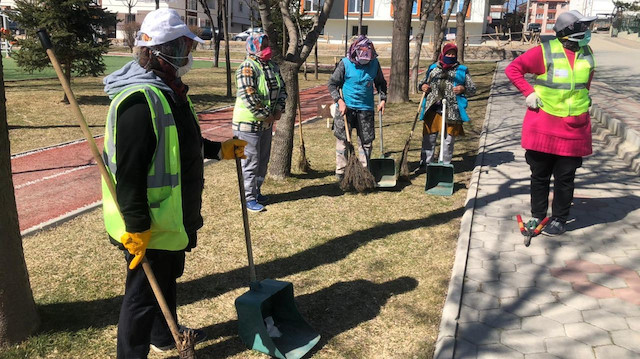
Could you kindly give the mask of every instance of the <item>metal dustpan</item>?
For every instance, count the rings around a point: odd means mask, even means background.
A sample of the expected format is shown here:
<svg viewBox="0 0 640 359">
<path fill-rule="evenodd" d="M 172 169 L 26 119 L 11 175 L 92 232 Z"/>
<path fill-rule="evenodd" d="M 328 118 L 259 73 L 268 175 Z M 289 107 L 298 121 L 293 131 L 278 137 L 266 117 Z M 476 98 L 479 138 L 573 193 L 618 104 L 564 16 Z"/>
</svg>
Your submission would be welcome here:
<svg viewBox="0 0 640 359">
<path fill-rule="evenodd" d="M 395 160 L 391 158 L 386 158 L 384 154 L 382 121 L 382 112 L 379 110 L 380 154 L 381 157 L 377 159 L 371 159 L 369 163 L 369 168 L 377 184 L 377 187 L 396 187 L 396 179 L 397 175 L 396 170 Z"/>
<path fill-rule="evenodd" d="M 295 303 L 292 283 L 268 279 L 257 281 L 253 259 L 249 225 L 243 184 L 244 182 L 239 158 L 236 158 L 236 164 L 242 209 L 251 283 L 250 290 L 236 299 L 235 304 L 238 317 L 239 335 L 246 347 L 281 359 L 299 359 L 307 353 L 319 342 L 320 336 L 304 319 L 298 311 Z"/>
<path fill-rule="evenodd" d="M 454 166 L 451 164 L 445 164 L 443 161 L 444 157 L 443 152 L 446 127 L 446 99 L 442 99 L 443 106 L 440 136 L 440 144 L 439 163 L 429 163 L 427 166 L 425 192 L 429 194 L 444 196 L 449 196 L 453 194 L 454 180 Z"/>
</svg>

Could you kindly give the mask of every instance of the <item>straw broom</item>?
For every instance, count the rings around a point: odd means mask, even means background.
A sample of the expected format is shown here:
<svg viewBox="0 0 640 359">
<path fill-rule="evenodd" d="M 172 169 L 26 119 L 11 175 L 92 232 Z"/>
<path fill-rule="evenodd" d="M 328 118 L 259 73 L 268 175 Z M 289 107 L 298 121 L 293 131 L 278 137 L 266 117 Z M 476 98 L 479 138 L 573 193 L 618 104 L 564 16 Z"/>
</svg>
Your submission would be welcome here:
<svg viewBox="0 0 640 359">
<path fill-rule="evenodd" d="M 351 141 L 350 131 L 347 118 L 345 114 L 344 118 L 345 130 L 347 139 L 346 144 L 345 155 L 347 158 L 347 164 L 345 168 L 344 176 L 340 184 L 340 188 L 345 192 L 354 190 L 360 193 L 371 190 L 377 186 L 375 179 L 368 169 L 364 168 L 358 159 Z"/>
<path fill-rule="evenodd" d="M 298 162 L 298 168 L 301 172 L 306 173 L 310 172 L 312 170 L 309 162 L 306 157 L 306 153 L 303 136 L 302 127 L 302 116 L 300 98 L 300 94 L 298 94 L 298 102 L 299 124 L 300 150 Z"/>
<path fill-rule="evenodd" d="M 421 112 L 423 102 L 425 98 L 426 94 L 424 91 L 419 104 L 418 110 L 414 119 L 411 131 L 408 139 L 407 140 L 403 149 L 400 161 L 400 167 L 399 174 L 398 178 L 405 181 L 409 181 L 409 176 L 410 174 L 408 166 L 408 152 L 410 147 L 410 143 L 416 126 L 416 124 Z"/>
<path fill-rule="evenodd" d="M 107 171 L 101 155 L 91 134 L 88 126 L 70 86 L 54 53 L 49 35 L 45 29 L 40 29 L 37 33 L 40 41 L 48 56 L 66 95 L 82 131 L 85 136 L 93 157 L 98 167 L 99 171 L 111 194 L 120 215 L 122 218 L 122 213 L 120 210 L 115 189 L 115 185 Z M 166 321 L 178 350 L 180 359 L 195 359 L 195 332 L 190 330 L 183 333 L 179 333 L 179 329 L 175 321 L 166 301 L 149 262 L 147 258 L 143 257 L 141 264 L 150 285 L 163 315 Z"/>
</svg>

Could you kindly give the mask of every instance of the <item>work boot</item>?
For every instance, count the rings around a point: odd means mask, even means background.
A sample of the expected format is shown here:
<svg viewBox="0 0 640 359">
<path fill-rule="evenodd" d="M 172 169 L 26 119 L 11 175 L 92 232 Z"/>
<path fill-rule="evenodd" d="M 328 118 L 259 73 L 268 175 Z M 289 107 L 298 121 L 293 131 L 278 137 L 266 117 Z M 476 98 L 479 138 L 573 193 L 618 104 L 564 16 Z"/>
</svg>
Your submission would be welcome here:
<svg viewBox="0 0 640 359">
<path fill-rule="evenodd" d="M 565 221 L 560 219 L 556 217 L 552 217 L 548 224 L 544 228 L 542 233 L 546 235 L 551 237 L 555 236 L 560 235 L 566 232 L 566 225 Z"/>
<path fill-rule="evenodd" d="M 188 328 L 184 326 L 180 326 L 179 329 L 180 335 L 188 330 L 194 331 L 195 337 L 195 341 L 194 345 L 203 342 L 207 337 L 206 333 L 202 330 L 198 329 L 194 329 Z M 175 342 L 172 341 L 170 344 L 162 345 L 157 345 L 151 344 L 150 347 L 153 351 L 159 353 L 163 353 L 175 349 Z"/>
</svg>

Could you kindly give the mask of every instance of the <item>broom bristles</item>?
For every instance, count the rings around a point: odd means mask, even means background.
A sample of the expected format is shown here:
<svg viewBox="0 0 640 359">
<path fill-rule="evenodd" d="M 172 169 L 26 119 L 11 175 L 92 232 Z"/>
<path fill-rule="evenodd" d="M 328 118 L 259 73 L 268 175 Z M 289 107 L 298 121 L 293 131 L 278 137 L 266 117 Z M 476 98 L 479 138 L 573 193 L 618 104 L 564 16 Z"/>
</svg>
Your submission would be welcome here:
<svg viewBox="0 0 640 359">
<path fill-rule="evenodd" d="M 179 358 L 182 359 L 196 359 L 195 352 L 195 332 L 192 330 L 187 330 L 180 335 L 180 339 Z"/>
<path fill-rule="evenodd" d="M 304 173 L 307 173 L 311 171 L 311 167 L 309 162 L 307 158 L 306 157 L 306 152 L 304 144 L 304 142 L 301 142 L 300 147 L 300 151 L 298 161 L 298 170 Z"/>
<path fill-rule="evenodd" d="M 349 143 L 347 143 L 345 153 L 347 156 L 347 164 L 345 168 L 344 176 L 340 184 L 340 188 L 345 192 L 353 190 L 362 193 L 374 189 L 377 184 L 373 176 L 368 169 L 364 168 L 355 155 L 353 146 Z"/>
<path fill-rule="evenodd" d="M 408 166 L 408 160 L 409 142 L 407 142 L 403 150 L 400 162 L 400 166 L 398 178 L 402 180 L 408 181 L 409 179 L 410 174 Z"/>
</svg>

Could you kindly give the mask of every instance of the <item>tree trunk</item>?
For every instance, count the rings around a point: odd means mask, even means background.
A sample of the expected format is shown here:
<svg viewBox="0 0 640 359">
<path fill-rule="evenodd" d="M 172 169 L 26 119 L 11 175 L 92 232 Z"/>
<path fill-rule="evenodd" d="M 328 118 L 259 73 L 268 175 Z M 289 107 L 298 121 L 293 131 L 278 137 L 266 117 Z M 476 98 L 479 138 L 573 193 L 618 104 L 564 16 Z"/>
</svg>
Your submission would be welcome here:
<svg viewBox="0 0 640 359">
<path fill-rule="evenodd" d="M 401 103 L 409 101 L 408 92 L 409 88 L 409 35 L 411 22 L 412 2 L 400 0 L 393 1 L 394 9 L 394 13 L 392 47 L 391 70 L 388 103 Z"/>
<path fill-rule="evenodd" d="M 34 300 L 30 286 L 28 273 L 24 257 L 15 198 L 11 167 L 8 128 L 6 112 L 6 102 L 3 76 L 2 59 L 0 55 L 0 208 L 3 214 L 0 218 L 0 347 L 6 346 L 17 343 L 27 338 L 37 328 L 39 321 Z"/>
<path fill-rule="evenodd" d="M 160 4 L 160 0 L 155 0 L 155 9 L 159 9 Z"/>
<path fill-rule="evenodd" d="M 217 22 L 219 30 L 220 29 L 217 35 L 214 34 L 215 41 L 214 50 L 214 67 L 219 67 L 219 61 L 220 45 L 221 39 L 224 35 L 224 26 L 220 26 L 223 22 L 222 11 L 221 9 L 223 0 L 219 0 L 218 3 Z M 228 39 L 224 40 L 228 42 Z"/>
<path fill-rule="evenodd" d="M 318 65 L 319 67 L 318 58 L 318 45 L 316 40 L 316 44 L 314 48 L 314 54 L 315 72 L 315 79 L 318 80 L 319 72 Z"/>
<path fill-rule="evenodd" d="M 285 83 L 288 96 L 285 107 L 285 111 L 281 118 L 277 123 L 275 136 L 273 138 L 271 154 L 275 154 L 273 155 L 269 164 L 269 175 L 276 180 L 281 180 L 290 175 L 293 148 L 294 126 L 296 117 L 297 103 L 299 100 L 299 87 L 298 74 L 300 65 L 289 61 L 284 61 L 280 66 L 280 72 Z"/>
<path fill-rule="evenodd" d="M 358 31 L 358 35 L 362 35 L 362 28 L 363 12 L 363 8 L 364 0 L 359 0 L 359 16 Z"/>
<path fill-rule="evenodd" d="M 456 13 L 456 44 L 458 48 L 458 61 L 462 63 L 464 60 L 465 47 L 466 39 L 466 25 L 465 27 L 466 14 L 468 10 L 470 4 L 470 0 L 464 0 L 463 7 L 460 12 Z"/>
<path fill-rule="evenodd" d="M 212 43 L 216 43 L 216 39 L 219 35 L 216 34 L 216 28 L 214 25 L 213 19 L 208 5 L 206 0 L 200 0 L 200 4 L 204 10 L 205 14 L 209 20 L 211 25 L 212 39 Z M 217 56 L 216 55 L 215 45 L 214 47 L 213 62 L 213 67 L 217 67 L 216 60 Z M 219 25 L 218 27 L 218 33 L 220 30 Z M 218 50 L 219 48 L 219 40 L 218 43 Z"/>
<path fill-rule="evenodd" d="M 440 54 L 444 36 L 444 32 L 448 29 L 448 24 L 454 5 L 451 0 L 450 5 L 448 10 L 444 19 L 443 19 L 441 14 L 444 10 L 444 6 L 448 3 L 442 0 L 440 0 L 441 4 L 440 9 L 441 7 L 440 13 L 435 15 L 434 28 L 434 46 L 432 59 L 434 62 L 438 60 Z"/>
<path fill-rule="evenodd" d="M 226 97 L 232 97 L 232 85 L 231 74 L 230 51 L 229 39 L 227 11 L 227 0 L 223 0 L 223 24 L 224 28 L 225 50 L 226 71 L 227 79 L 227 92 Z"/>
<path fill-rule="evenodd" d="M 417 90 L 418 78 L 419 66 L 422 47 L 425 32 L 429 14 L 431 9 L 427 8 L 427 4 L 431 2 L 428 0 L 422 0 L 422 8 L 420 16 L 420 22 L 419 29 L 415 37 L 414 42 L 414 46 L 415 50 L 410 74 L 410 93 L 415 94 Z"/>
</svg>

